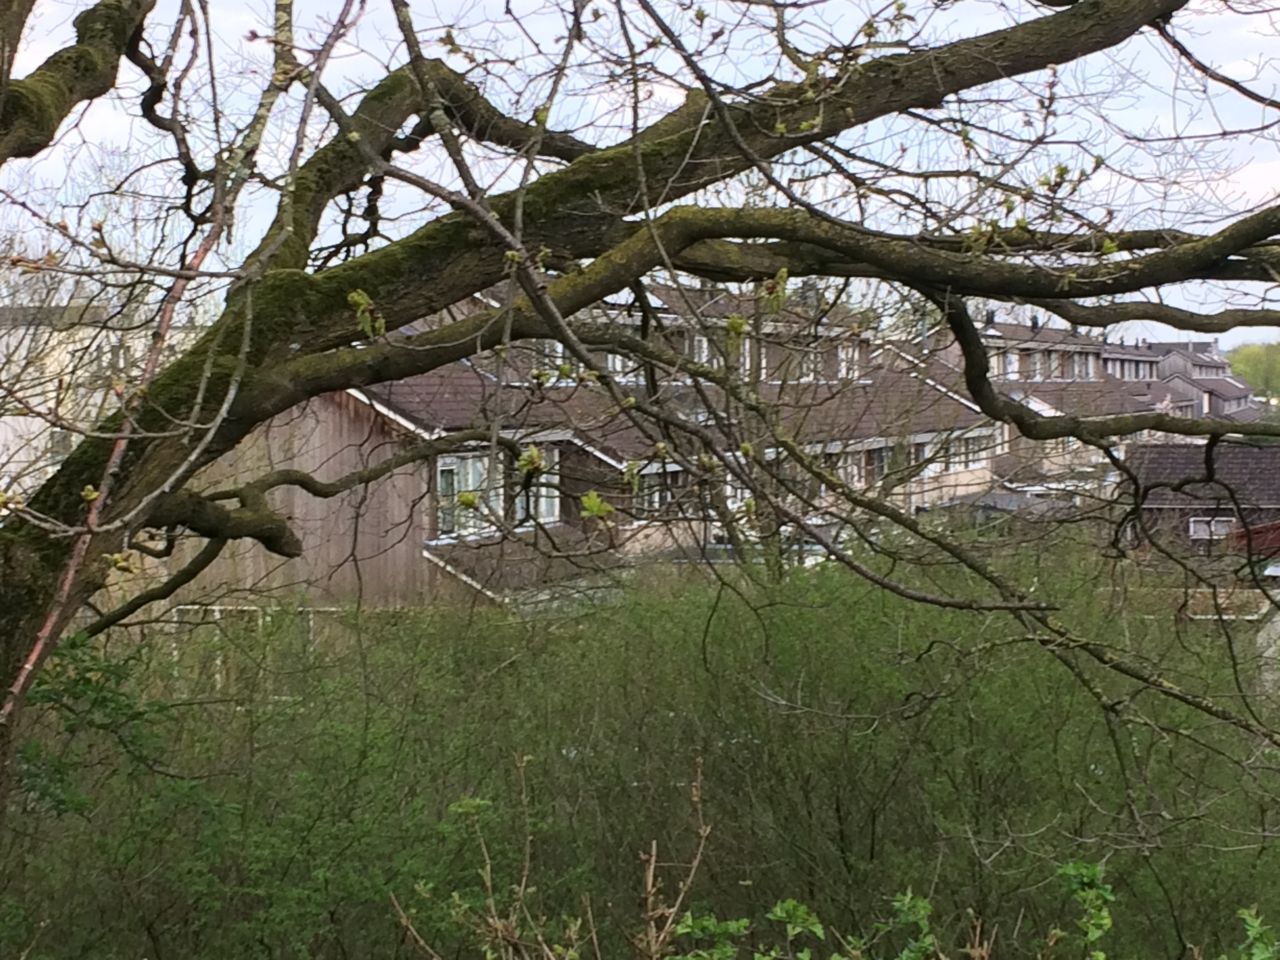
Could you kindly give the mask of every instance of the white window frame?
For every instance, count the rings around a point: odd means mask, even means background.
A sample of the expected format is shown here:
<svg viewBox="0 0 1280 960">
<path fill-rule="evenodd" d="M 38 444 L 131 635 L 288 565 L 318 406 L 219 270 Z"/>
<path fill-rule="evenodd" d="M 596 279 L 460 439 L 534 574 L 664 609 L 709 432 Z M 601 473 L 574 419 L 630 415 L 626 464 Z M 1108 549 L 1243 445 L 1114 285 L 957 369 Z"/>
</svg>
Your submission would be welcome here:
<svg viewBox="0 0 1280 960">
<path fill-rule="evenodd" d="M 980 434 L 953 438 L 948 442 L 945 461 L 945 466 L 948 471 L 959 471 L 980 469 L 986 465 L 990 458 L 993 439 L 990 435 Z"/>
<path fill-rule="evenodd" d="M 542 525 L 557 524 L 561 519 L 561 499 L 559 485 L 560 450 L 555 447 L 540 448 L 545 469 L 536 476 L 527 488 L 516 491 L 514 507 L 516 525 L 533 525 L 534 521 Z"/>
<path fill-rule="evenodd" d="M 869 447 L 862 451 L 863 465 L 863 471 L 867 485 L 874 485 L 884 479 L 888 474 L 892 462 L 893 450 L 892 446 Z"/>
<path fill-rule="evenodd" d="M 750 487 L 736 476 L 731 475 L 726 478 L 724 485 L 724 493 L 727 507 L 731 511 L 737 511 L 743 508 L 748 501 L 753 499 L 754 495 Z"/>
<path fill-rule="evenodd" d="M 658 516 L 676 497 L 679 489 L 683 484 L 684 479 L 682 470 L 659 470 L 641 474 L 639 480 L 638 505 L 643 516 Z"/>
<path fill-rule="evenodd" d="M 640 363 L 630 356 L 613 352 L 607 352 L 605 365 L 607 372 L 616 380 L 624 382 L 634 381 L 643 378 L 643 373 Z"/>
<path fill-rule="evenodd" d="M 1235 518 L 1231 516 L 1212 516 L 1208 517 L 1192 517 L 1188 519 L 1188 538 L 1197 541 L 1218 541 L 1226 538 L 1230 533 L 1235 523 Z"/>
<path fill-rule="evenodd" d="M 837 347 L 837 363 L 838 379 L 843 380 L 855 380 L 860 379 L 861 370 L 860 355 L 861 342 L 857 340 L 840 342 Z"/>
<path fill-rule="evenodd" d="M 716 367 L 715 359 L 711 346 L 711 341 L 709 337 L 703 334 L 694 333 L 691 338 L 691 351 L 693 360 L 697 363 L 707 366 Z"/>
<path fill-rule="evenodd" d="M 824 378 L 825 358 L 821 345 L 814 347 L 800 347 L 797 353 L 797 381 L 807 383 L 818 382 Z"/>
<path fill-rule="evenodd" d="M 1032 381 L 1040 381 L 1044 379 L 1043 374 L 1043 357 L 1041 351 L 1032 350 L 1022 351 L 1022 357 L 1027 360 L 1027 375 L 1025 379 Z"/>
<path fill-rule="evenodd" d="M 437 458 L 435 483 L 436 535 L 439 539 L 462 538 L 481 535 L 494 530 L 494 518 L 501 515 L 503 499 L 501 463 L 497 464 L 497 477 L 492 476 L 495 457 L 490 452 L 453 454 Z M 480 494 L 475 510 L 458 504 L 458 497 L 466 493 Z M 445 483 L 444 476 L 452 474 L 451 483 Z"/>
<path fill-rule="evenodd" d="M 530 370 L 541 370 L 556 379 L 561 378 L 561 368 L 568 365 L 572 372 L 577 372 L 579 366 L 577 362 L 570 357 L 565 346 L 561 341 L 554 339 L 539 339 L 531 342 Z"/>
<path fill-rule="evenodd" d="M 840 478 L 848 485 L 855 488 L 863 487 L 864 470 L 863 459 L 863 451 L 846 451 L 841 452 L 839 471 Z"/>
</svg>

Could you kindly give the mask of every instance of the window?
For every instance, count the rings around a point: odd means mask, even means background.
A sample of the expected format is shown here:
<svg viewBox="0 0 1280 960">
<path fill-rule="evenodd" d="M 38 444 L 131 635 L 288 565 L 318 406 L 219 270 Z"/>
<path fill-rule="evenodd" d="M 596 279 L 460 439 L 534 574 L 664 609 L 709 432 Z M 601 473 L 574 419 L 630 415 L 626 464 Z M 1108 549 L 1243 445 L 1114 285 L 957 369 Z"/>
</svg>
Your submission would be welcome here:
<svg viewBox="0 0 1280 960">
<path fill-rule="evenodd" d="M 1081 380 L 1093 380 L 1093 355 L 1085 353 L 1075 353 L 1073 356 L 1073 366 L 1072 375 L 1074 379 Z"/>
<path fill-rule="evenodd" d="M 801 381 L 810 382 L 824 379 L 824 355 L 820 348 L 801 348 L 797 354 L 798 379 Z"/>
<path fill-rule="evenodd" d="M 858 379 L 860 374 L 860 344 L 857 340 L 852 342 L 843 342 L 838 345 L 837 352 L 838 377 L 842 380 L 849 380 Z"/>
<path fill-rule="evenodd" d="M 874 484 L 883 479 L 887 473 L 892 455 L 892 447 L 880 447 L 864 451 L 864 475 L 868 484 Z"/>
<path fill-rule="evenodd" d="M 514 493 L 515 520 L 517 524 L 536 521 L 542 524 L 551 524 L 560 521 L 559 460 L 559 450 L 555 448 L 541 448 L 544 468 L 527 487 L 522 487 Z"/>
<path fill-rule="evenodd" d="M 537 340 L 531 342 L 531 353 L 530 362 L 531 370 L 538 371 L 558 376 L 561 368 L 566 367 L 571 371 L 576 370 L 577 364 L 571 361 L 563 343 L 557 340 Z"/>
<path fill-rule="evenodd" d="M 1234 523 L 1234 517 L 1194 517 L 1189 519 L 1189 537 L 1193 540 L 1219 540 L 1224 538 L 1229 534 Z"/>
<path fill-rule="evenodd" d="M 491 527 L 493 516 L 501 511 L 501 486 L 490 480 L 490 454 L 484 454 L 439 457 L 436 474 L 436 535 L 441 537 L 475 535 Z"/>
<path fill-rule="evenodd" d="M 954 439 L 947 445 L 946 462 L 946 469 L 951 470 L 967 470 L 981 468 L 987 461 L 990 443 L 990 438 L 985 436 L 970 436 Z"/>
<path fill-rule="evenodd" d="M 1021 360 L 1025 361 L 1022 365 L 1027 374 L 1026 378 L 1033 381 L 1042 379 L 1042 362 L 1041 354 L 1036 351 L 1024 351 Z"/>
<path fill-rule="evenodd" d="M 609 374 L 619 380 L 633 380 L 642 377 L 642 370 L 640 364 L 629 356 L 610 352 L 606 356 L 606 368 Z"/>
<path fill-rule="evenodd" d="M 841 478 L 845 483 L 855 487 L 862 485 L 863 471 L 864 464 L 862 459 L 858 454 L 851 452 L 845 452 L 840 455 L 840 461 L 838 471 Z"/>
<path fill-rule="evenodd" d="M 640 475 L 637 497 L 636 512 L 641 515 L 654 515 L 662 513 L 675 498 L 676 491 L 685 484 L 685 476 L 683 471 L 663 471 Z"/>
<path fill-rule="evenodd" d="M 722 365 L 722 358 L 719 353 L 714 347 L 709 337 L 702 335 L 694 335 L 691 342 L 692 352 L 692 359 L 696 362 L 710 367 L 718 370 Z"/>
<path fill-rule="evenodd" d="M 749 501 L 754 498 L 751 488 L 739 478 L 730 475 L 725 482 L 724 492 L 727 506 L 730 510 L 739 510 Z"/>
<path fill-rule="evenodd" d="M 109 345 L 100 343 L 90 348 L 88 358 L 88 376 L 93 379 L 95 385 L 110 386 L 125 374 L 130 361 L 126 347 L 119 343 Z"/>
</svg>

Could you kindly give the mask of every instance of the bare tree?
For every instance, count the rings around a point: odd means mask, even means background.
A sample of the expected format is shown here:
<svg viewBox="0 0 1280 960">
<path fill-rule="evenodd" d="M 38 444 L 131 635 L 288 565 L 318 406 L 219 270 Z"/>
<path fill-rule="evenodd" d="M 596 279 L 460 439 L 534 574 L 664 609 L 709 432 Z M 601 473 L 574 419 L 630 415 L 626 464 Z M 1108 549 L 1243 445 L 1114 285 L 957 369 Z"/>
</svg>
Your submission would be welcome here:
<svg viewBox="0 0 1280 960">
<path fill-rule="evenodd" d="M 711 12 L 650 0 L 532 5 L 452 23 L 420 20 L 404 0 L 382 9 L 346 0 L 296 26 L 290 0 L 276 0 L 272 22 L 242 34 L 242 50 L 224 49 L 209 5 L 184 3 L 163 23 L 149 2 L 99 2 L 75 18 L 75 39 L 22 77 L 4 77 L 0 146 L 12 223 L 26 232 L 10 268 L 92 287 L 92 300 L 144 332 L 144 347 L 115 391 L 106 419 L 69 425 L 81 442 L 34 492 L 7 496 L 0 536 L 0 756 L 29 682 L 63 631 L 149 529 L 173 529 L 203 540 L 197 565 L 238 539 L 290 558 L 303 546 L 266 494 L 285 485 L 326 497 L 476 440 L 471 434 L 440 436 L 337 480 L 285 471 L 206 495 L 190 479 L 234 450 L 261 425 L 314 397 L 417 377 L 522 341 L 550 341 L 639 434 L 691 471 L 731 478 L 751 491 L 761 529 L 795 528 L 859 574 L 921 601 L 1008 613 L 1021 636 L 1042 646 L 1113 709 L 1096 676 L 1114 677 L 1277 746 L 1280 732 L 1254 710 L 1177 684 L 1098 637 L 1078 636 L 1045 598 L 884 494 L 895 469 L 909 482 L 916 452 L 877 464 L 876 484 L 853 482 L 797 436 L 797 426 L 746 366 L 689 353 L 590 309 L 626 291 L 643 318 L 648 275 L 761 285 L 756 298 L 784 297 L 790 277 L 834 278 L 853 285 L 846 297 L 945 325 L 959 348 L 964 392 L 984 417 L 1036 441 L 1074 440 L 1107 455 L 1119 440 L 1155 430 L 1191 437 L 1274 436 L 1276 427 L 1149 410 L 1099 416 L 1080 409 L 1047 415 L 995 385 L 976 313 L 990 302 L 1033 307 L 1084 329 L 1142 320 L 1208 333 L 1280 321 L 1268 301 L 1279 263 L 1280 210 L 1212 190 L 1232 172 L 1221 157 L 1272 125 L 1273 99 L 1197 59 L 1182 0 L 1084 0 L 1062 10 L 975 2 L 952 6 L 729 2 Z M 879 569 L 807 519 L 820 490 L 826 513 L 857 532 L 871 523 L 894 527 L 922 553 L 968 571 L 968 593 L 937 592 Z M 74 166 L 76 128 L 110 111 L 142 116 L 125 170 L 44 190 L 32 182 L 43 156 Z M 1159 130 L 1119 110 L 1140 54 L 1194 111 L 1247 102 L 1263 118 L 1231 126 L 1225 106 L 1207 128 Z M 701 415 L 625 385 L 606 355 L 687 379 Z M 28 2 L 0 9 L 0 65 L 32 10 Z M 212 301 L 221 311 L 188 347 L 183 314 Z M 177 588 L 183 574 L 124 603 L 125 615 Z M 1224 4 L 1216 16 L 1270 15 L 1268 9 Z M 731 507 L 712 496 L 704 507 L 734 529 Z"/>
</svg>

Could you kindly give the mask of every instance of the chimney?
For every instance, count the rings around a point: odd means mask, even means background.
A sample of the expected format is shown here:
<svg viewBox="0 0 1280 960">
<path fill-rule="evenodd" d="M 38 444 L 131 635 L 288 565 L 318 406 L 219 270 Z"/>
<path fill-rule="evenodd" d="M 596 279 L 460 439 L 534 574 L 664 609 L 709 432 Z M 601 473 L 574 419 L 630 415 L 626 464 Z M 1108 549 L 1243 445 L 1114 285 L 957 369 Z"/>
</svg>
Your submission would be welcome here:
<svg viewBox="0 0 1280 960">
<path fill-rule="evenodd" d="M 995 310 L 990 308 L 986 310 L 984 329 L 989 329 L 993 327 L 995 323 Z"/>
<path fill-rule="evenodd" d="M 1038 315 L 1032 314 L 1030 318 L 1030 327 L 1032 331 L 1038 331 L 1040 327 L 1040 319 Z"/>
</svg>

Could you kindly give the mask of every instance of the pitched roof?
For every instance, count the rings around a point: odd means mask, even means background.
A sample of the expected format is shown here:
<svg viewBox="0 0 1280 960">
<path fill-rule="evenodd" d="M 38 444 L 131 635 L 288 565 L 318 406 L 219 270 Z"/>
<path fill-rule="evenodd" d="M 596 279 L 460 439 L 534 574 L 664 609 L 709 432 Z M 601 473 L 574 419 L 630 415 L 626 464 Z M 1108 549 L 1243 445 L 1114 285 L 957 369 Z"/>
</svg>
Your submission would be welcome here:
<svg viewBox="0 0 1280 960">
<path fill-rule="evenodd" d="M 1206 390 L 1224 399 L 1242 399 L 1252 395 L 1252 391 L 1247 385 L 1232 377 L 1222 378 L 1195 378 L 1194 382 Z"/>
<path fill-rule="evenodd" d="M 1148 411 L 1151 405 L 1124 389 L 1123 382 L 1107 377 L 1098 380 L 1018 381 L 1001 383 L 1002 390 L 1015 399 L 1033 398 L 1052 407 L 1063 414 L 1090 417 L 1111 416 Z"/>
<path fill-rule="evenodd" d="M 105 305 L 35 305 L 31 306 L 0 306 L 0 328 L 45 327 L 57 330 L 63 330 L 78 326 L 103 327 L 110 325 L 107 321 L 120 318 L 118 312 L 114 317 Z"/>
<path fill-rule="evenodd" d="M 762 313 L 761 297 L 734 292 L 720 287 L 707 288 L 691 285 L 673 285 L 649 282 L 645 287 L 650 296 L 678 316 L 695 320 L 722 320 L 734 315 L 751 317 Z M 867 325 L 868 314 L 841 302 L 815 304 L 806 301 L 802 292 L 794 292 L 775 308 L 763 311 L 771 322 L 803 327 L 858 328 Z"/>
<path fill-rule="evenodd" d="M 1004 322 L 995 322 L 982 325 L 978 331 L 986 339 L 1016 342 L 1020 344 L 1028 343 L 1096 349 L 1102 346 L 1101 341 L 1094 337 L 1068 328 L 1050 326 L 1043 324 L 1033 328 L 1029 325 Z"/>
<path fill-rule="evenodd" d="M 1155 362 L 1159 359 L 1160 355 L 1151 349 L 1150 345 L 1146 344 L 1142 345 L 1135 344 L 1113 343 L 1108 342 L 1102 344 L 1102 354 L 1105 359 L 1135 359 Z"/>
<path fill-rule="evenodd" d="M 1229 507 L 1235 503 L 1250 507 L 1280 507 L 1280 444 L 1250 444 L 1224 440 L 1211 449 L 1205 444 L 1148 444 L 1131 446 L 1126 455 L 1126 461 L 1146 491 L 1144 505 L 1151 507 L 1183 507 L 1204 506 L 1207 502 Z"/>
<path fill-rule="evenodd" d="M 1256 402 L 1241 409 L 1232 412 L 1226 415 L 1226 419 L 1236 422 L 1243 423 L 1250 423 L 1257 422 L 1263 419 L 1266 413 L 1266 408 L 1261 404 Z"/>
<path fill-rule="evenodd" d="M 719 435 L 730 450 L 748 441 L 765 450 L 776 442 L 775 432 L 803 444 L 895 440 L 916 435 L 967 430 L 988 421 L 954 384 L 955 372 L 933 362 L 901 369 L 887 363 L 869 370 L 867 379 L 855 381 L 756 383 L 755 394 L 771 415 L 772 424 L 725 404 L 723 392 L 709 384 L 667 383 L 659 391 L 658 402 L 672 413 Z M 573 439 L 608 461 L 648 460 L 662 434 L 639 426 L 601 384 L 588 382 L 558 386 L 499 382 L 492 374 L 463 361 L 423 375 L 366 388 L 364 394 L 424 432 L 497 426 L 507 432 L 567 431 Z M 706 415 L 708 407 L 734 411 L 722 426 Z M 623 384 L 620 390 L 640 396 L 643 386 Z"/>
</svg>

